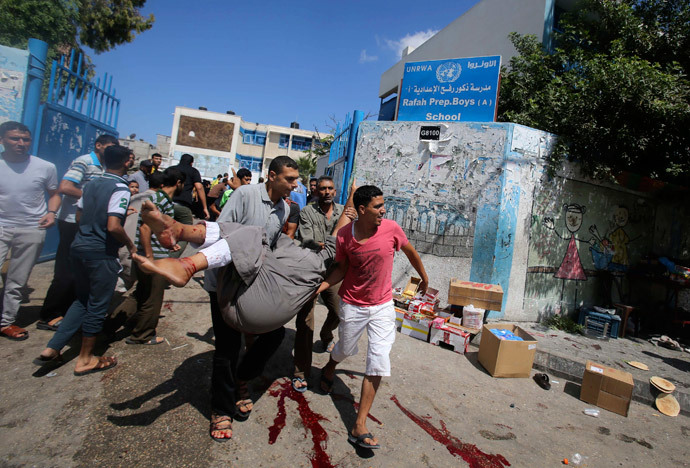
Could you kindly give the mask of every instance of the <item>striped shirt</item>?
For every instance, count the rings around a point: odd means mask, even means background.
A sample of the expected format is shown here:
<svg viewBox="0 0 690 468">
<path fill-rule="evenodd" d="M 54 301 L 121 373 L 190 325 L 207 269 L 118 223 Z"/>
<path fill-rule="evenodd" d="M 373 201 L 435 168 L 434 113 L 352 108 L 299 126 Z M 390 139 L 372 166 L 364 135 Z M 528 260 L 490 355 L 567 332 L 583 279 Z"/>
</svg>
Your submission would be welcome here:
<svg viewBox="0 0 690 468">
<path fill-rule="evenodd" d="M 173 203 L 169 196 L 162 190 L 158 190 L 147 198 L 154 203 L 161 213 L 173 217 L 174 214 Z M 160 245 L 159 241 L 153 233 L 151 236 L 151 246 L 154 259 L 169 257 L 170 250 Z M 138 223 L 136 235 L 136 240 L 137 250 L 140 255 L 145 255 L 144 249 L 140 239 L 140 228 L 142 224 L 142 218 L 140 213 L 138 220 Z"/>
<path fill-rule="evenodd" d="M 78 189 L 83 190 L 84 186 L 90 181 L 103 175 L 104 170 L 94 151 L 90 153 L 80 156 L 73 160 L 63 178 L 63 180 L 68 180 L 74 183 Z M 77 198 L 68 195 L 64 195 L 58 219 L 71 223 L 77 222 L 75 216 L 76 212 Z"/>
</svg>

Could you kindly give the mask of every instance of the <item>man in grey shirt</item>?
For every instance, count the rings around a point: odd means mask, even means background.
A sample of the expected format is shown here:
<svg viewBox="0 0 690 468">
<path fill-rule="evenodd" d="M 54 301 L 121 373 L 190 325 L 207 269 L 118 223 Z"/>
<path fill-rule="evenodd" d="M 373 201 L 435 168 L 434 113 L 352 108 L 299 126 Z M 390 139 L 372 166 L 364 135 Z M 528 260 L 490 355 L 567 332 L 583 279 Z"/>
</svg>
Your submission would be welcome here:
<svg viewBox="0 0 690 468">
<path fill-rule="evenodd" d="M 204 287 L 210 292 L 212 319 L 215 338 L 215 350 L 213 360 L 211 397 L 212 397 L 211 437 L 216 440 L 225 440 L 232 436 L 231 422 L 233 417 L 241 420 L 247 418 L 253 407 L 247 382 L 261 374 L 266 363 L 281 344 L 285 331 L 284 327 L 255 337 L 255 338 L 240 362 L 239 357 L 242 340 L 242 334 L 228 325 L 223 319 L 218 302 L 214 285 L 209 284 Z M 218 222 L 234 222 L 250 226 L 259 226 L 265 229 L 269 245 L 274 246 L 287 219 L 289 209 L 283 198 L 289 195 L 296 186 L 296 182 L 299 176 L 296 163 L 287 156 L 279 156 L 272 161 L 269 167 L 267 183 L 244 185 L 236 189 L 231 195 L 218 218 Z M 206 279 L 212 282 L 216 278 L 207 274 Z"/>
<path fill-rule="evenodd" d="M 0 124 L 0 142 L 4 149 L 0 157 L 0 247 L 0 264 L 4 262 L 11 250 L 11 258 L 4 286 L 0 327 L 0 335 L 13 340 L 23 340 L 28 338 L 28 331 L 14 324 L 22 297 L 21 289 L 26 285 L 32 269 L 39 257 L 46 235 L 46 229 L 53 225 L 61 200 L 58 190 L 56 168 L 54 164 L 28 154 L 31 143 L 31 133 L 26 126 L 18 122 L 10 121 Z M 47 193 L 49 197 L 47 207 L 45 197 Z"/>
<path fill-rule="evenodd" d="M 300 213 L 299 236 L 303 247 L 321 249 L 325 246 L 326 239 L 332 232 L 345 207 L 334 202 L 336 191 L 333 179 L 329 176 L 323 176 L 318 179 L 314 195 L 318 197 L 317 201 L 304 207 Z M 298 312 L 296 319 L 296 329 L 294 349 L 294 373 L 292 381 L 293 388 L 300 393 L 307 390 L 307 381 L 311 369 L 314 326 L 314 310 L 316 302 L 316 297 Z M 329 352 L 333 349 L 334 341 L 333 331 L 339 326 L 339 299 L 338 292 L 340 282 L 321 293 L 321 297 L 328 310 L 328 314 L 320 332 L 320 337 L 323 349 Z M 332 261 L 329 261 L 325 266 L 330 268 Z"/>
</svg>

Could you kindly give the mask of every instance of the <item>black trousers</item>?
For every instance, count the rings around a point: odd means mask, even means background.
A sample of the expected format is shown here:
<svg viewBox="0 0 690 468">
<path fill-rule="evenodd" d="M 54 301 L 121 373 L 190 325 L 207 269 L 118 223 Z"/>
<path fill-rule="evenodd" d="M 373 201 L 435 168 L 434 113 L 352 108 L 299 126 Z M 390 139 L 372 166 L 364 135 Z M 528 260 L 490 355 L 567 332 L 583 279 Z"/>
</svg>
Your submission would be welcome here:
<svg viewBox="0 0 690 468">
<path fill-rule="evenodd" d="M 264 334 L 258 335 L 240 361 L 239 357 L 242 343 L 242 333 L 232 328 L 223 320 L 215 292 L 209 292 L 213 328 L 215 337 L 215 348 L 212 367 L 211 392 L 211 399 L 212 411 L 219 415 L 233 416 L 236 411 L 236 381 L 249 381 L 263 373 L 266 363 L 279 347 L 285 335 L 285 327 Z"/>
<path fill-rule="evenodd" d="M 78 224 L 58 220 L 57 224 L 59 235 L 59 243 L 56 253 L 53 278 L 40 312 L 40 319 L 44 321 L 50 321 L 65 314 L 76 298 L 75 285 L 75 281 L 72 266 L 70 259 L 70 251 L 71 245 L 78 231 Z"/>
</svg>

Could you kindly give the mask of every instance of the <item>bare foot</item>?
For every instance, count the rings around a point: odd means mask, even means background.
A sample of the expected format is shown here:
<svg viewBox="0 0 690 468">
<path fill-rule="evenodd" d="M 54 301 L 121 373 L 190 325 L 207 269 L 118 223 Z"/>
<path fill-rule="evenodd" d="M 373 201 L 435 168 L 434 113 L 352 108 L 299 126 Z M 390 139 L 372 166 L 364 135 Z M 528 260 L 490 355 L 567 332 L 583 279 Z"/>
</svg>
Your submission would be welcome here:
<svg viewBox="0 0 690 468">
<path fill-rule="evenodd" d="M 116 366 L 118 361 L 116 357 L 102 357 L 92 356 L 88 363 L 81 363 L 78 361 L 75 367 L 74 375 L 84 375 L 90 373 L 97 372 L 109 369 Z"/>
<path fill-rule="evenodd" d="M 192 261 L 187 258 L 178 259 L 174 258 L 165 258 L 153 260 L 153 261 L 146 257 L 133 253 L 132 257 L 137 263 L 139 268 L 144 272 L 150 274 L 157 274 L 163 276 L 173 285 L 177 287 L 182 287 L 186 285 L 197 270 Z"/>
<path fill-rule="evenodd" d="M 182 227 L 173 219 L 166 215 L 163 215 L 150 200 L 146 200 L 141 208 L 141 214 L 143 222 L 149 227 L 162 246 L 168 249 L 173 249 L 177 243 Z"/>
</svg>

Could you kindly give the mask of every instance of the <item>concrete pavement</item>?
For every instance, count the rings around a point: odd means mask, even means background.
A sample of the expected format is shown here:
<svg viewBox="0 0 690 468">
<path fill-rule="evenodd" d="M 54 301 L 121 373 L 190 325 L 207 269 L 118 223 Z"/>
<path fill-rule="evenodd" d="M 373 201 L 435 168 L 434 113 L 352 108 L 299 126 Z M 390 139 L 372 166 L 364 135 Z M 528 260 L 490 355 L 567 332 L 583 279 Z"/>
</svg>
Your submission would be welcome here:
<svg viewBox="0 0 690 468">
<path fill-rule="evenodd" d="M 30 282 L 32 299 L 20 312 L 22 322 L 30 331 L 30 338 L 22 342 L 0 341 L 0 424 L 0 466 L 208 467 L 249 466 L 387 467 L 391 466 L 554 467 L 577 452 L 586 457 L 585 467 L 687 466 L 690 422 L 686 417 L 668 418 L 649 405 L 632 402 L 629 418 L 602 410 L 599 419 L 581 413 L 590 406 L 580 401 L 578 384 L 557 378 L 550 391 L 541 390 L 531 379 L 493 379 L 478 365 L 474 348 L 465 356 L 398 334 L 392 355 L 393 376 L 383 381 L 372 410 L 369 428 L 380 439 L 383 449 L 373 452 L 357 451 L 346 441 L 347 431 L 354 420 L 364 366 L 365 338 L 362 342 L 360 355 L 343 363 L 337 375 L 333 397 L 322 395 L 312 388 L 304 394 L 293 393 L 286 378 L 292 367 L 291 350 L 295 324 L 288 324 L 286 337 L 277 355 L 268 364 L 265 376 L 250 384 L 256 406 L 248 422 L 235 422 L 233 440 L 215 444 L 208 436 L 210 362 L 211 350 L 210 316 L 206 293 L 195 280 L 185 288 L 166 291 L 166 308 L 158 332 L 170 342 L 154 347 L 130 346 L 119 339 L 105 353 L 117 355 L 121 363 L 114 370 L 79 378 L 72 376 L 74 360 L 44 376 L 31 363 L 50 337 L 50 332 L 36 330 L 34 324 L 52 273 L 52 262 L 36 266 Z M 327 362 L 327 354 L 315 354 L 311 383 L 317 385 L 319 367 Z M 325 316 L 325 308 L 317 307 L 318 325 Z M 69 349 L 66 355 L 73 358 L 76 350 Z"/>
</svg>

